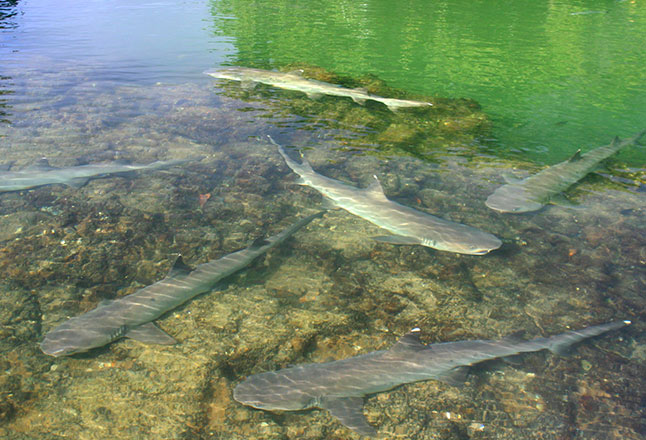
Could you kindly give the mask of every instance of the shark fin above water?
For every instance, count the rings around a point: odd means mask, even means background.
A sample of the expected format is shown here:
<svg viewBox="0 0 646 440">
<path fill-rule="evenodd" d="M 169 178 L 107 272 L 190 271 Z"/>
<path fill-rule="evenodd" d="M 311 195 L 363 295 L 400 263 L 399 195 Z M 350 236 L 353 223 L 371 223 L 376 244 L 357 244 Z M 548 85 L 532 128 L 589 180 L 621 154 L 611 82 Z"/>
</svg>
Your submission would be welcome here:
<svg viewBox="0 0 646 440">
<path fill-rule="evenodd" d="M 375 436 L 377 432 L 375 428 L 369 425 L 363 413 L 364 399 L 361 397 L 322 397 L 319 403 L 319 407 L 327 410 L 344 425 L 349 428 L 362 435 L 369 436 Z"/>
<path fill-rule="evenodd" d="M 129 330 L 125 335 L 127 337 L 144 343 L 166 345 L 172 345 L 177 343 L 176 340 L 158 327 L 153 322 L 149 322 Z"/>
</svg>

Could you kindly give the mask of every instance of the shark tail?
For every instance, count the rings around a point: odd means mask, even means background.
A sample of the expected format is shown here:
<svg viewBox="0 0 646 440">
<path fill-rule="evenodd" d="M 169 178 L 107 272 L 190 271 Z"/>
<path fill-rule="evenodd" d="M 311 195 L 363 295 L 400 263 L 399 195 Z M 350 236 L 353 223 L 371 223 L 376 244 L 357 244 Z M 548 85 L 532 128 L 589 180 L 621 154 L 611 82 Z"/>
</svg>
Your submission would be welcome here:
<svg viewBox="0 0 646 440">
<path fill-rule="evenodd" d="M 165 169 L 179 165 L 194 161 L 199 161 L 203 159 L 203 156 L 194 157 L 183 159 L 176 159 L 163 161 L 159 161 L 153 162 L 147 165 L 145 169 L 152 170 Z"/>
<path fill-rule="evenodd" d="M 642 146 L 646 146 L 644 143 L 640 142 L 642 139 L 646 134 L 646 130 L 642 130 L 642 131 L 635 135 L 630 141 L 631 145 L 633 143 Z"/>
<path fill-rule="evenodd" d="M 579 330 L 566 332 L 546 339 L 546 348 L 553 353 L 560 355 L 564 355 L 568 353 L 572 345 L 589 338 L 600 335 L 604 333 L 624 327 L 631 324 L 631 321 L 617 321 L 589 327 Z"/>
<path fill-rule="evenodd" d="M 267 137 L 272 144 L 276 146 L 280 154 L 291 169 L 302 177 L 303 174 L 309 172 L 313 173 L 314 172 L 309 162 L 305 158 L 301 151 L 300 153 L 302 162 L 303 163 L 299 164 L 288 156 L 284 148 L 280 144 L 276 143 L 270 135 L 267 135 Z"/>
</svg>

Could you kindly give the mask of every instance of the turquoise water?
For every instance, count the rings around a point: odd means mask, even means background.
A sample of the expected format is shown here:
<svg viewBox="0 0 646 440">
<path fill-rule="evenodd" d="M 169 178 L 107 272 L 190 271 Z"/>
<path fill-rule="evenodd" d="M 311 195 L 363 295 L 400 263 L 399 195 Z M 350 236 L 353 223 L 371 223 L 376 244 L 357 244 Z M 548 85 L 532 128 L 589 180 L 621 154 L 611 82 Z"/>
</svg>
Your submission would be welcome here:
<svg viewBox="0 0 646 440">
<path fill-rule="evenodd" d="M 646 4 L 642 1 L 266 1 L 87 1 L 70 4 L 47 0 L 0 1 L 0 160 L 22 170 L 45 156 L 58 167 L 126 159 L 138 163 L 175 159 L 190 159 L 171 169 L 93 179 L 82 187 L 51 185 L 0 194 L 0 439 L 321 439 L 360 438 L 324 411 L 273 413 L 250 409 L 233 400 L 232 389 L 248 376 L 297 364 L 340 359 L 387 348 L 413 327 L 420 327 L 424 343 L 496 338 L 523 332 L 529 339 L 614 320 L 633 319 L 631 327 L 583 343 L 569 359 L 545 353 L 525 356 L 517 363 L 493 362 L 474 369 L 462 389 L 429 380 L 368 397 L 363 413 L 383 437 L 421 439 L 642 439 L 646 437 L 646 341 L 643 320 L 646 307 L 646 175 L 644 147 L 629 147 L 606 169 L 566 192 L 574 205 L 553 206 L 525 215 L 504 215 L 488 209 L 483 202 L 510 170 L 524 176 L 618 136 L 625 138 L 646 127 Z M 331 210 L 227 283 L 162 316 L 155 323 L 179 342 L 171 346 L 149 345 L 125 338 L 84 354 L 54 358 L 38 348 L 45 334 L 65 321 L 165 278 L 178 253 L 191 268 L 244 248 L 259 237 L 273 235 L 325 205 L 316 190 L 300 186 L 266 135 L 285 145 L 301 147 L 316 172 L 362 189 L 379 177 L 387 197 L 411 208 L 496 235 L 503 243 L 500 249 L 478 256 L 375 241 L 385 230 L 342 210 Z M 311 100 L 301 93 L 260 86 L 251 89 L 203 75 L 204 70 L 231 65 L 277 70 L 303 67 L 309 75 L 382 90 L 383 94 L 435 100 L 432 110 L 393 113 L 373 102 L 362 107 L 343 97 Z"/>
</svg>

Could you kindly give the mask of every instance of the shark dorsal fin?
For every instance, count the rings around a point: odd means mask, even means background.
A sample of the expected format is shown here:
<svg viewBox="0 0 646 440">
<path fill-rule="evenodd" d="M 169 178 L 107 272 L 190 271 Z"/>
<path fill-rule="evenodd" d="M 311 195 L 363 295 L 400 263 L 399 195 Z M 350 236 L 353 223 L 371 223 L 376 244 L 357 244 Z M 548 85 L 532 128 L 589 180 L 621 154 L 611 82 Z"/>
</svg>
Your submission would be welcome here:
<svg viewBox="0 0 646 440">
<path fill-rule="evenodd" d="M 386 199 L 386 196 L 384 192 L 380 182 L 377 176 L 373 175 L 374 180 L 372 182 L 365 190 L 370 196 L 376 199 Z"/>
<path fill-rule="evenodd" d="M 523 337 L 524 333 L 524 331 L 523 330 L 519 330 L 507 335 L 501 339 L 501 342 L 503 342 L 507 343 L 511 345 L 520 344 L 518 343 L 526 342 Z"/>
<path fill-rule="evenodd" d="M 369 425 L 363 413 L 363 406 L 364 402 L 362 397 L 337 397 L 325 396 L 320 399 L 319 404 L 320 407 L 327 410 L 345 426 L 364 436 L 376 436 L 376 431 L 373 427 Z"/>
<path fill-rule="evenodd" d="M 249 249 L 257 249 L 263 246 L 270 244 L 270 242 L 264 237 L 258 237 L 253 241 L 249 247 Z"/>
<path fill-rule="evenodd" d="M 569 162 L 575 162 L 581 159 L 581 151 L 579 148 L 569 160 Z"/>
<path fill-rule="evenodd" d="M 31 170 L 36 170 L 45 171 L 53 169 L 48 160 L 49 159 L 42 157 L 44 158 L 41 158 L 33 164 L 27 167 L 26 169 Z"/>
<path fill-rule="evenodd" d="M 388 351 L 395 354 L 408 352 L 413 351 L 417 351 L 427 349 L 428 347 L 422 344 L 419 339 L 420 332 L 421 332 L 419 328 L 414 328 L 408 333 L 399 339 Z"/>
<path fill-rule="evenodd" d="M 189 273 L 194 270 L 184 262 L 182 257 L 180 254 L 175 261 L 173 265 L 168 274 L 168 278 L 169 277 L 184 275 Z"/>
<path fill-rule="evenodd" d="M 0 165 L 0 171 L 9 171 L 12 167 L 14 165 L 15 161 L 11 161 Z"/>
</svg>

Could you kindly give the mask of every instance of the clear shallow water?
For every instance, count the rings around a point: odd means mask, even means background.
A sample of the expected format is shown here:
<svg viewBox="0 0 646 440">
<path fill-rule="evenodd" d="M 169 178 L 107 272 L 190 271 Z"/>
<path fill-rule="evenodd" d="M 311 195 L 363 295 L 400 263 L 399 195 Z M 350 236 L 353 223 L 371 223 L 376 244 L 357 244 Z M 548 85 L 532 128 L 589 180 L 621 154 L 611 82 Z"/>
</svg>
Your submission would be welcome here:
<svg viewBox="0 0 646 440">
<path fill-rule="evenodd" d="M 353 435 L 321 411 L 276 415 L 251 410 L 232 400 L 231 389 L 245 376 L 293 364 L 342 358 L 387 347 L 414 325 L 423 329 L 425 342 L 499 337 L 523 329 L 529 338 L 614 319 L 635 319 L 634 327 L 583 345 L 570 360 L 546 355 L 526 356 L 519 367 L 496 363 L 477 369 L 461 390 L 430 381 L 367 399 L 367 418 L 385 435 L 413 438 L 644 438 L 644 312 L 646 275 L 644 191 L 639 187 L 594 176 L 571 192 L 581 204 L 575 208 L 552 207 L 527 216 L 500 216 L 482 204 L 508 168 L 559 160 L 572 154 L 572 143 L 592 147 L 641 130 L 643 110 L 643 12 L 639 2 L 561 4 L 509 3 L 493 9 L 482 3 L 397 3 L 333 3 L 116 3 L 86 2 L 71 9 L 52 2 L 3 3 L 0 50 L 5 123 L 0 124 L 0 149 L 4 159 L 25 167 L 45 154 L 55 166 L 125 157 L 136 161 L 203 156 L 201 160 L 167 172 L 92 181 L 82 189 L 54 186 L 0 196 L 0 438 L 345 438 Z M 305 152 L 317 172 L 363 187 L 378 173 L 389 197 L 404 204 L 494 233 L 504 241 L 503 248 L 484 257 L 464 256 L 417 247 L 376 244 L 371 238 L 384 232 L 349 214 L 332 211 L 223 288 L 198 298 L 160 320 L 160 326 L 181 341 L 174 347 L 149 346 L 125 339 L 84 356 L 56 359 L 42 355 L 37 344 L 45 332 L 64 320 L 163 278 L 177 252 L 192 266 L 226 254 L 265 234 L 274 234 L 304 214 L 321 208 L 318 194 L 293 184 L 295 179 L 273 147 L 260 139 L 269 133 L 282 143 L 313 147 Z M 388 152 L 389 159 L 339 149 L 339 139 L 370 136 L 407 139 L 412 118 L 400 120 L 379 108 L 334 101 L 312 102 L 299 95 L 266 89 L 250 92 L 233 85 L 212 82 L 201 71 L 214 66 L 234 64 L 276 68 L 298 61 L 356 78 L 369 73 L 406 92 L 475 99 L 484 107 L 481 113 L 468 102 L 446 101 L 445 123 L 456 129 L 432 134 L 433 161 Z M 642 150 L 635 148 L 620 157 L 634 169 L 643 168 Z M 333 111 L 345 122 L 340 128 L 323 122 Z M 477 144 L 482 136 L 496 139 L 486 149 Z M 477 121 L 493 117 L 493 129 Z"/>
<path fill-rule="evenodd" d="M 487 2 L 443 2 L 405 1 L 392 8 L 391 2 L 239 2 L 227 0 L 208 2 L 111 2 L 92 1 L 65 8 L 49 1 L 25 1 L 11 8 L 16 14 L 6 19 L 2 36 L 2 69 L 46 71 L 53 60 L 73 70 L 82 70 L 94 81 L 113 81 L 134 83 L 204 81 L 200 73 L 207 68 L 224 64 L 251 65 L 274 69 L 292 63 L 308 63 L 345 75 L 375 74 L 395 87 L 415 93 L 476 99 L 493 120 L 497 155 L 510 154 L 541 163 L 552 163 L 567 157 L 578 148 L 590 148 L 605 143 L 615 135 L 626 136 L 643 128 L 643 116 L 646 111 L 646 79 L 643 42 L 646 38 L 646 8 L 640 1 L 504 2 L 492 6 Z M 639 151 L 622 153 L 632 165 L 643 166 Z"/>
</svg>

